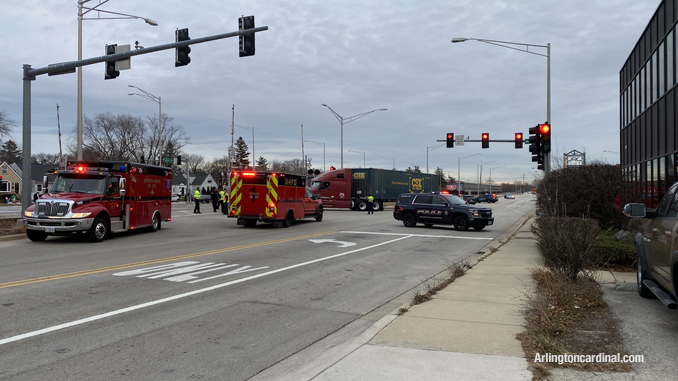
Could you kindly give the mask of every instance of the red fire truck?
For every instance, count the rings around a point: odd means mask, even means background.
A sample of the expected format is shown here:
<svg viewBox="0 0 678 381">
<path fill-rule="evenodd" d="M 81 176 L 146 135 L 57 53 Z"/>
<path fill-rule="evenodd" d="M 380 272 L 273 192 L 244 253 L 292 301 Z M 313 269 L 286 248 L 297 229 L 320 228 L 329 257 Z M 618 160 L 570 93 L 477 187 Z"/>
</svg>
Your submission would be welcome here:
<svg viewBox="0 0 678 381">
<path fill-rule="evenodd" d="M 57 170 L 52 184 L 48 184 L 46 175 L 44 187 L 48 191 L 24 212 L 23 221 L 29 239 L 33 241 L 42 241 L 51 235 L 86 234 L 90 241 L 101 242 L 110 234 L 147 227 L 151 232 L 160 229 L 163 221 L 171 221 L 171 195 L 172 175 L 171 168 L 128 162 L 106 161 L 99 162 L 77 161 L 69 161 L 66 170 Z"/>
<path fill-rule="evenodd" d="M 230 178 L 231 190 L 230 198 L 231 202 L 229 218 L 237 218 L 237 224 L 250 227 L 255 226 L 258 221 L 270 223 L 277 227 L 289 227 L 295 219 L 314 218 L 319 222 L 323 219 L 323 204 L 318 198 L 313 196 L 306 188 L 306 178 L 303 176 L 271 172 L 241 170 L 243 171 L 233 171 Z"/>
</svg>

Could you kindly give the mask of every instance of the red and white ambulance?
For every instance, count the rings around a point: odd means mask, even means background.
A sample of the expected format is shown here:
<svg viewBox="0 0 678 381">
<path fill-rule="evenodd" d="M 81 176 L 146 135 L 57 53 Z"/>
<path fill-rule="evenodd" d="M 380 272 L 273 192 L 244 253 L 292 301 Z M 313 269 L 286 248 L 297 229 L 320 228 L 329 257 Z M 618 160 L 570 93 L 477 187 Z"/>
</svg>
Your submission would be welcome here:
<svg viewBox="0 0 678 381">
<path fill-rule="evenodd" d="M 66 170 L 57 170 L 52 184 L 48 184 L 45 175 L 45 185 L 46 193 L 24 212 L 23 221 L 29 239 L 33 241 L 42 241 L 51 235 L 85 234 L 92 242 L 100 242 L 106 239 L 110 233 L 115 233 L 147 227 L 151 232 L 160 229 L 162 222 L 171 221 L 171 197 L 172 175 L 171 168 L 129 162 L 107 161 L 96 162 L 82 161 L 69 161 Z"/>
<path fill-rule="evenodd" d="M 293 221 L 306 218 L 315 218 L 319 223 L 323 218 L 323 205 L 321 200 L 313 195 L 306 188 L 306 180 L 305 176 L 263 171 L 242 170 L 232 172 L 230 179 L 231 189 L 230 198 L 231 204 L 228 218 L 237 218 L 237 225 L 255 226 L 257 222 L 271 223 L 277 227 L 290 227 Z"/>
</svg>

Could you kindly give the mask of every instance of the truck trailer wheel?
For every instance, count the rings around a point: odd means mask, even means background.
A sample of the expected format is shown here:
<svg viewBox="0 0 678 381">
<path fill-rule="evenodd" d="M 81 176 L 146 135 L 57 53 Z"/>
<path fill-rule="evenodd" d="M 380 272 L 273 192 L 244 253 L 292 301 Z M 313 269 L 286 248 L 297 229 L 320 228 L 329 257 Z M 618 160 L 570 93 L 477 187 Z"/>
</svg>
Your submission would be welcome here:
<svg viewBox="0 0 678 381">
<path fill-rule="evenodd" d="M 357 210 L 362 211 L 366 211 L 367 209 L 367 202 L 363 200 L 362 200 L 358 202 L 357 206 Z"/>
<path fill-rule="evenodd" d="M 26 230 L 27 236 L 31 241 L 38 242 L 43 241 L 47 238 L 47 234 L 43 232 L 34 230 Z"/>
<path fill-rule="evenodd" d="M 104 220 L 100 218 L 95 218 L 94 222 L 91 228 L 87 232 L 87 238 L 92 242 L 102 242 L 107 238 L 108 234 L 108 226 Z"/>
<path fill-rule="evenodd" d="M 381 205 L 380 201 L 378 200 L 374 200 L 373 203 L 373 211 L 378 211 L 383 209 L 380 209 Z"/>
</svg>

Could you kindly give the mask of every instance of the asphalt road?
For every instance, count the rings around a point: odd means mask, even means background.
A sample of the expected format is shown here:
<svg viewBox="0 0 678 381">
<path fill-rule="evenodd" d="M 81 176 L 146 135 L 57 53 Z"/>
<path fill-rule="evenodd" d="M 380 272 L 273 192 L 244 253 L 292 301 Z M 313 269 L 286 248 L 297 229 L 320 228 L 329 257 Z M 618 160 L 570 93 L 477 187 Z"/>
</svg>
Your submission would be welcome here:
<svg viewBox="0 0 678 381">
<path fill-rule="evenodd" d="M 496 224 L 481 231 L 457 232 L 450 227 L 406 228 L 392 217 L 391 209 L 373 214 L 328 209 L 322 222 L 304 220 L 287 229 L 260 224 L 253 228 L 241 227 L 203 203 L 201 215 L 192 214 L 193 204 L 174 203 L 172 220 L 155 233 L 141 231 L 116 235 L 103 243 L 95 244 L 69 237 L 51 237 L 39 243 L 22 240 L 0 242 L 0 317 L 0 379 L 24 380 L 47 379 L 89 380 L 132 379 L 156 380 L 189 379 L 244 380 L 352 323 L 445 269 L 447 265 L 477 252 L 534 206 L 531 195 L 492 204 Z"/>
</svg>

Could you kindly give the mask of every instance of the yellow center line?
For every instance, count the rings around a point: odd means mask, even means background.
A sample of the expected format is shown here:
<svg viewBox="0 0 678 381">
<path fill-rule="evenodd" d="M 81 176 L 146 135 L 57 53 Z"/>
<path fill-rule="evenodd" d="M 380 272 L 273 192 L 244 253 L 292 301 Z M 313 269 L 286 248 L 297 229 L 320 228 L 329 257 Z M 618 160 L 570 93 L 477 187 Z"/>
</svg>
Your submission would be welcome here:
<svg viewBox="0 0 678 381">
<path fill-rule="evenodd" d="M 204 256 L 252 248 L 287 242 L 325 235 L 338 233 L 340 231 L 331 231 L 322 233 L 263 242 L 213 250 L 164 258 L 132 263 L 74 272 L 16 281 L 3 283 L 0 283 L 0 289 L 5 288 L 38 283 L 75 277 L 94 274 L 103 272 L 120 270 L 133 267 L 150 265 L 155 264 Z"/>
</svg>

